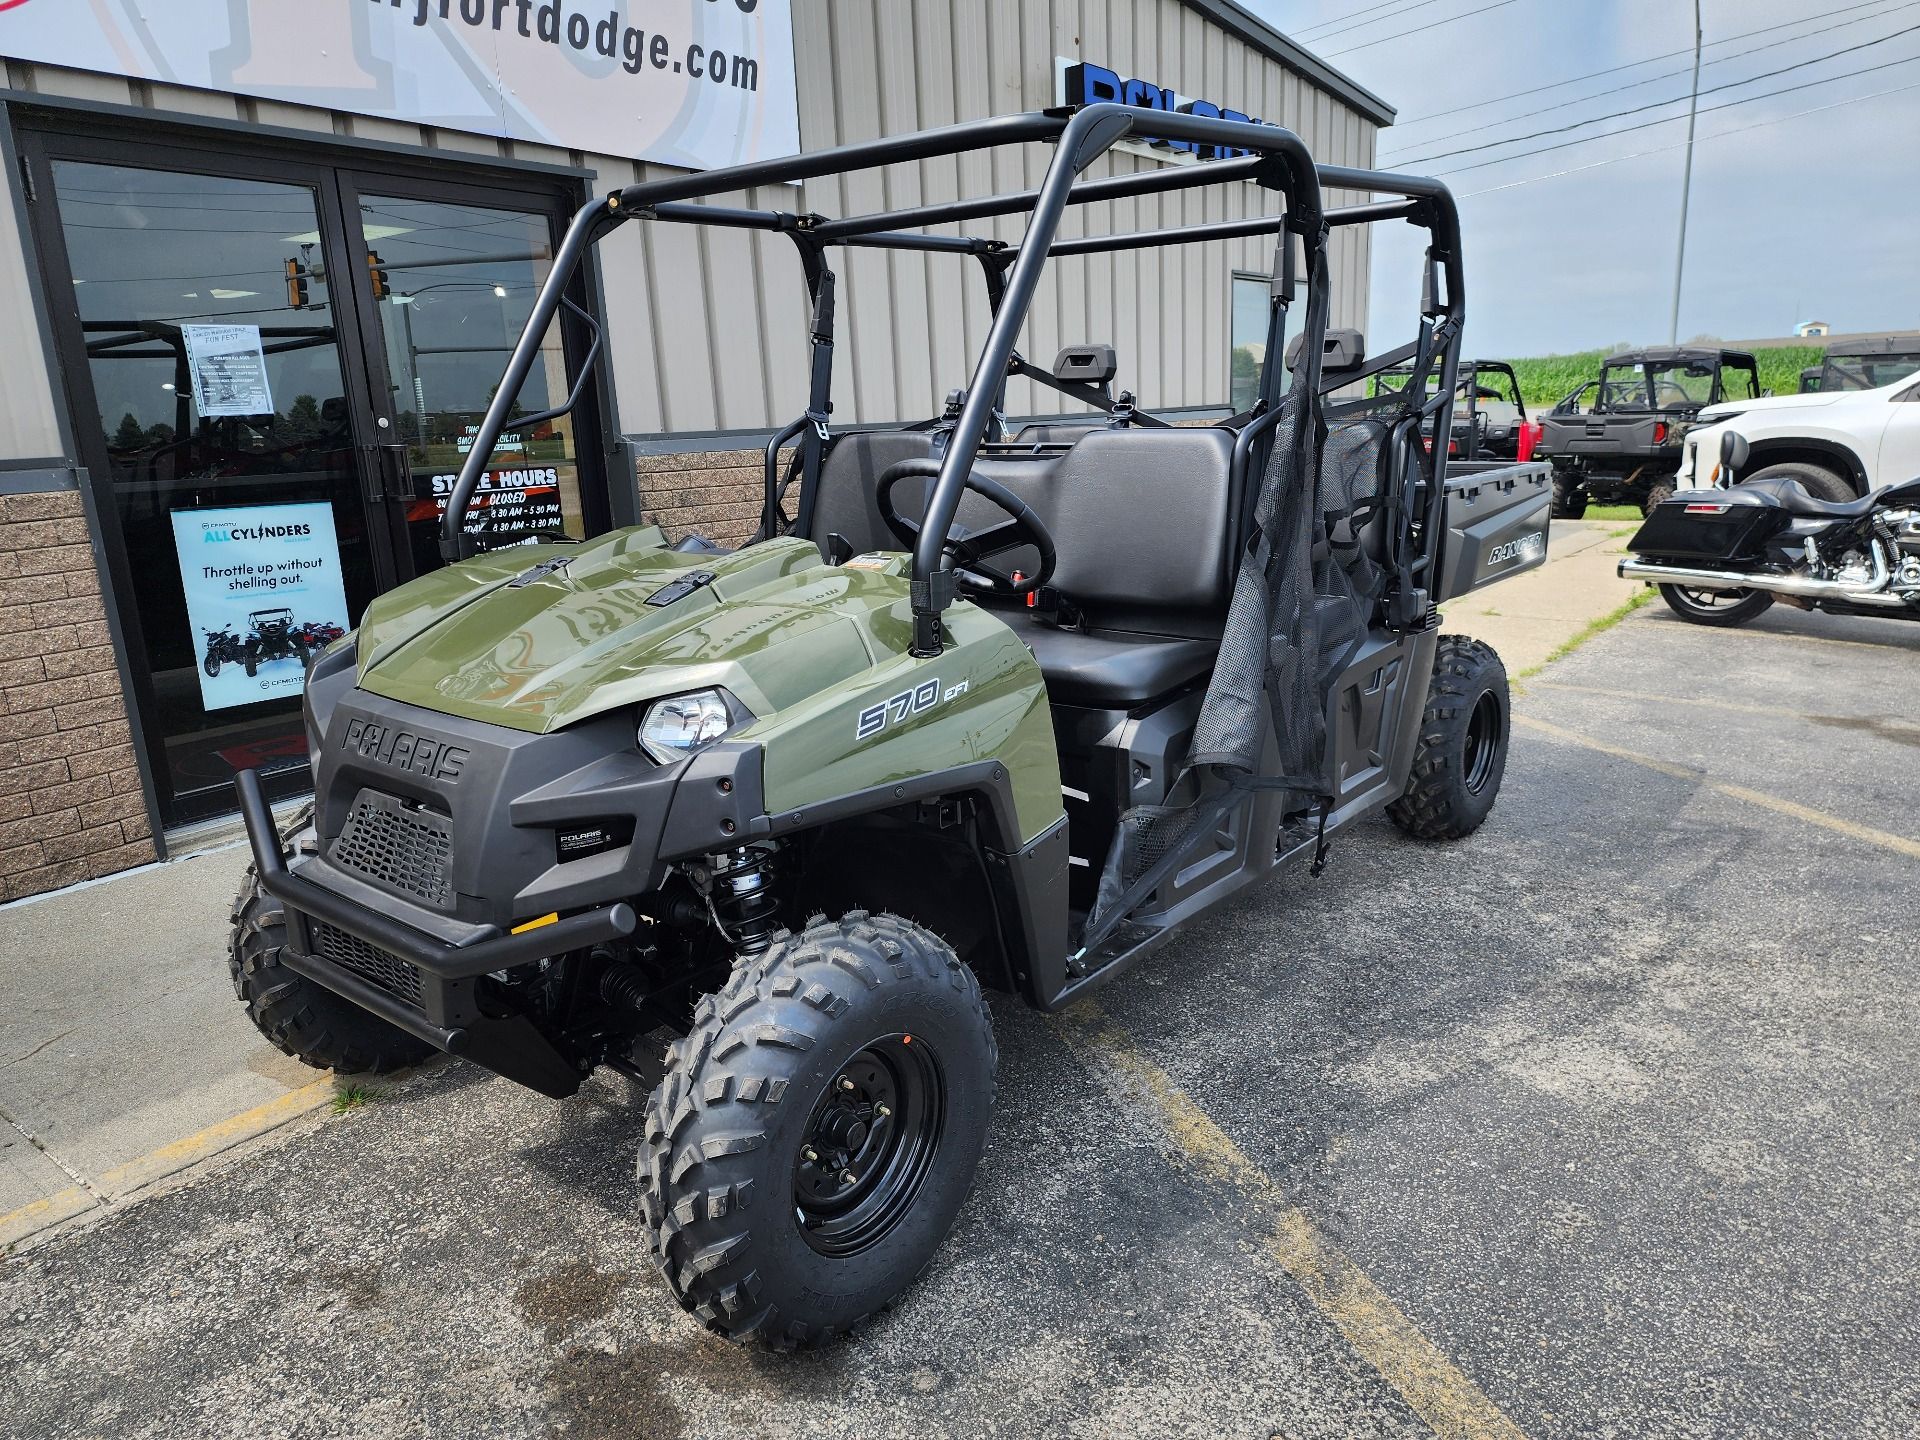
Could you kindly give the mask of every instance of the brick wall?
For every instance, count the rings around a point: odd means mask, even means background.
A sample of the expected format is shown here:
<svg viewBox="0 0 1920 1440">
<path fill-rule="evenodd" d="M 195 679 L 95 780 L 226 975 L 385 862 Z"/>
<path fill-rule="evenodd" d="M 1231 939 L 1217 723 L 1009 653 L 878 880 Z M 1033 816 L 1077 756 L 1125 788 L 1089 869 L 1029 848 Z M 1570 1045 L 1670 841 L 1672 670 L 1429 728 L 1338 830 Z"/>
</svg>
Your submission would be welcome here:
<svg viewBox="0 0 1920 1440">
<path fill-rule="evenodd" d="M 764 450 L 755 450 L 638 456 L 635 466 L 642 518 L 659 525 L 675 540 L 693 531 L 721 544 L 733 547 L 745 542 L 757 528 L 764 491 Z M 782 451 L 781 466 L 787 465 L 791 451 Z"/>
<path fill-rule="evenodd" d="M 86 519 L 77 491 L 0 497 L 0 903 L 151 861 L 155 853 Z"/>
</svg>

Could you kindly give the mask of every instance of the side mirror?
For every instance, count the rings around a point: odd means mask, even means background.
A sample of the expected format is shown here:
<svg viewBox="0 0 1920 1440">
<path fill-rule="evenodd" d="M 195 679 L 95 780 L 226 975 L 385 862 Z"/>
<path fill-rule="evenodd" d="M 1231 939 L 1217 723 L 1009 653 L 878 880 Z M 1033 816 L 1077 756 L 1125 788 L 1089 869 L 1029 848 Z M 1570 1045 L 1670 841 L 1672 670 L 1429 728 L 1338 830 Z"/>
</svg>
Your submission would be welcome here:
<svg viewBox="0 0 1920 1440">
<path fill-rule="evenodd" d="M 1729 479 L 1743 469 L 1750 455 L 1750 444 L 1746 438 L 1729 430 L 1723 434 L 1720 447 L 1720 462 L 1723 473 Z"/>
</svg>

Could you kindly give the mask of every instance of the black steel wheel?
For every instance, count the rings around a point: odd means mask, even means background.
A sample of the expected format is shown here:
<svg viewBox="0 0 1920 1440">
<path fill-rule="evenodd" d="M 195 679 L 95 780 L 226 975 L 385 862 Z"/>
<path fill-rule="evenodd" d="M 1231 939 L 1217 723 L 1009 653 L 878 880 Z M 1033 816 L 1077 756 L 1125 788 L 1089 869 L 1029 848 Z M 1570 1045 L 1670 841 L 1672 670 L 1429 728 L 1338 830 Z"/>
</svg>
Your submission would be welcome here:
<svg viewBox="0 0 1920 1440">
<path fill-rule="evenodd" d="M 1487 644 L 1464 636 L 1442 635 L 1440 639 L 1407 791 L 1387 808 L 1389 817 L 1406 833 L 1425 840 L 1458 839 L 1478 828 L 1491 810 L 1503 779 L 1510 734 L 1510 700 L 1506 673 L 1497 653 Z"/>
<path fill-rule="evenodd" d="M 945 1123 L 945 1080 L 932 1042 L 903 1032 L 869 1044 L 845 1066 L 813 1109 L 793 1172 L 795 1218 L 803 1238 L 819 1253 L 830 1256 L 855 1255 L 884 1239 L 911 1208 L 931 1167 Z"/>
<path fill-rule="evenodd" d="M 1708 590 L 1662 583 L 1658 588 L 1664 601 L 1680 617 L 1692 623 L 1720 627 L 1738 627 L 1772 607 L 1775 597 L 1769 592 L 1754 589 Z"/>
<path fill-rule="evenodd" d="M 720 1335 L 782 1349 L 823 1344 L 892 1302 L 926 1266 L 953 1223 L 979 1163 L 991 1110 L 996 1048 L 977 980 L 944 940 L 900 917 L 857 911 L 778 938 L 765 955 L 740 961 L 725 989 L 699 1002 L 692 1031 L 669 1050 L 666 1073 L 649 1100 L 638 1176 L 652 1255 L 680 1303 Z"/>
</svg>

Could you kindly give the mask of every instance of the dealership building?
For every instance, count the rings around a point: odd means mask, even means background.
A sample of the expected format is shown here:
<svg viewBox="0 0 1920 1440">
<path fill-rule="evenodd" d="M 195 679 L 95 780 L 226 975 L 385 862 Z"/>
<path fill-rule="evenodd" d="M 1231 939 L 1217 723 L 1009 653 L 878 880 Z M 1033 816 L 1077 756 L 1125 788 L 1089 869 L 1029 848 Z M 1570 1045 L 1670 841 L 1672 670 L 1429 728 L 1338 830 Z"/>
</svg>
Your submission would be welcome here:
<svg viewBox="0 0 1920 1440">
<path fill-rule="evenodd" d="M 256 767 L 281 799 L 305 787 L 302 664 L 381 593 L 440 563 L 434 535 L 451 484 L 572 211 L 592 196 L 642 180 L 1102 95 L 1262 119 L 1296 130 L 1321 162 L 1370 167 L 1390 107 L 1229 0 L 319 0 L 0 0 L 0 355 L 0 902 L 31 895 L 199 846 L 231 815 L 234 771 Z M 690 226 L 633 225 L 605 242 L 573 297 L 586 317 L 557 322 L 517 404 L 527 417 L 560 404 L 581 380 L 598 321 L 605 347 L 572 414 L 507 433 L 492 458 L 477 521 L 496 543 L 556 530 L 579 536 L 643 520 L 737 544 L 758 519 L 764 444 L 808 408 L 809 314 L 795 248 L 783 235 Z M 1019 348 L 1043 365 L 1068 344 L 1113 344 L 1120 387 L 1168 418 L 1202 420 L 1236 409 L 1264 347 L 1272 238 L 1061 258 L 1047 272 Z M 922 421 L 967 381 L 990 317 L 981 267 L 949 254 L 830 251 L 839 280 L 832 429 Z M 806 215 L 867 213 L 1037 185 L 1050 154 L 1039 147 L 931 160 L 715 200 Z M 1070 211 L 1062 232 L 1164 229 L 1273 212 L 1275 197 L 1251 184 L 1134 197 Z M 1332 323 L 1361 325 L 1367 307 L 1367 226 L 1335 231 Z M 1170 147 L 1122 145 L 1091 176 L 1206 161 Z M 1006 390 L 1010 415 L 1060 414 L 1063 397 L 1016 379 Z M 1023 217 L 971 223 L 969 233 L 1017 241 Z"/>
</svg>

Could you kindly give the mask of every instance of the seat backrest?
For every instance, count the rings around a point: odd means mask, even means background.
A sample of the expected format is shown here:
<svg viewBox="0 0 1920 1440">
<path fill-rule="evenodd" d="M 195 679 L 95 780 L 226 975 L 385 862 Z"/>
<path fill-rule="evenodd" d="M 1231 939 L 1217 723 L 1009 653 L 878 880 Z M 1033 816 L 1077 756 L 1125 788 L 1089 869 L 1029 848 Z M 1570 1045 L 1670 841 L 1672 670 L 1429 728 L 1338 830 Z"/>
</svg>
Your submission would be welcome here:
<svg viewBox="0 0 1920 1440">
<path fill-rule="evenodd" d="M 1026 498 L 1054 537 L 1058 562 L 1052 583 L 1099 627 L 1152 634 L 1216 636 L 1232 592 L 1242 504 L 1232 475 L 1233 431 L 1211 427 L 1089 429 L 1077 432 L 1071 450 L 981 457 L 974 468 Z M 835 440 L 822 466 L 813 535 L 842 534 L 857 551 L 901 548 L 880 517 L 872 495 L 882 473 L 900 460 L 931 455 L 933 435 L 923 430 L 846 433 Z M 954 521 L 962 530 L 982 530 L 1006 518 L 993 503 L 971 493 L 963 496 Z M 908 480 L 895 491 L 902 514 L 918 518 L 931 481 Z M 995 559 L 996 568 L 1033 570 L 1035 556 L 1017 552 Z"/>
<path fill-rule="evenodd" d="M 883 522 L 873 496 L 881 475 L 894 464 L 910 458 L 925 458 L 933 453 L 934 432 L 924 430 L 885 430 L 843 433 L 834 439 L 821 463 L 812 537 L 822 542 L 834 532 L 846 537 L 855 554 L 878 550 L 899 550 L 902 545 Z M 916 518 L 924 502 L 924 482 L 903 482 L 901 512 Z"/>
</svg>

